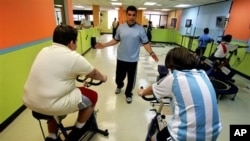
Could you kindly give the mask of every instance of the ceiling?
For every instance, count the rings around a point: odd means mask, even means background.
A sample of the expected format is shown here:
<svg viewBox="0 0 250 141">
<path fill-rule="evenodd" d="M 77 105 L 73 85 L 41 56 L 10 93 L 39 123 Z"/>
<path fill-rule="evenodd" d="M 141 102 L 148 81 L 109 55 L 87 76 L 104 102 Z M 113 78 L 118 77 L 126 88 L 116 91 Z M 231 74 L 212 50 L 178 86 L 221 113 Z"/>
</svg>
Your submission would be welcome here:
<svg viewBox="0 0 250 141">
<path fill-rule="evenodd" d="M 225 0 L 116 0 L 116 2 L 121 2 L 124 9 L 129 5 L 133 5 L 139 8 L 141 7 L 146 8 L 145 11 L 161 11 L 161 9 L 168 9 L 170 10 L 181 9 L 179 8 L 174 7 L 179 4 L 187 4 L 192 5 L 188 7 L 193 7 L 203 5 L 220 2 L 223 1 L 227 1 Z M 92 5 L 98 5 L 100 6 L 100 10 L 116 10 L 114 9 L 120 7 L 111 5 L 111 1 L 115 2 L 114 0 L 72 0 L 73 4 L 73 9 L 76 10 L 92 10 Z M 156 2 L 156 4 L 152 6 L 144 6 L 145 1 L 146 2 Z"/>
</svg>

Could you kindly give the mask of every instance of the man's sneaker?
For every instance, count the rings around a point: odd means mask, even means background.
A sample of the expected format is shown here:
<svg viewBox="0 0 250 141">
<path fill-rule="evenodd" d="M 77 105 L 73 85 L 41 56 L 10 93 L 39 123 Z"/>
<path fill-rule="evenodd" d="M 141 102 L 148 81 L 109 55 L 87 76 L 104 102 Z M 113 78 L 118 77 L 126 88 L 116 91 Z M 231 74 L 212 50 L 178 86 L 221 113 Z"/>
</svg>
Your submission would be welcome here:
<svg viewBox="0 0 250 141">
<path fill-rule="evenodd" d="M 65 141 L 77 141 L 86 133 L 88 129 L 88 125 L 85 124 L 82 128 L 76 128 L 75 126 L 69 134 L 69 136 L 67 140 Z"/>
<path fill-rule="evenodd" d="M 46 136 L 45 141 L 61 141 L 63 140 L 59 137 L 56 138 L 58 139 L 49 138 L 51 137 L 47 137 Z"/>
<path fill-rule="evenodd" d="M 129 105 L 132 101 L 132 97 L 126 97 L 126 100 Z"/>
<path fill-rule="evenodd" d="M 121 89 L 120 88 L 116 88 L 115 93 L 115 94 L 119 94 L 121 91 Z"/>
</svg>

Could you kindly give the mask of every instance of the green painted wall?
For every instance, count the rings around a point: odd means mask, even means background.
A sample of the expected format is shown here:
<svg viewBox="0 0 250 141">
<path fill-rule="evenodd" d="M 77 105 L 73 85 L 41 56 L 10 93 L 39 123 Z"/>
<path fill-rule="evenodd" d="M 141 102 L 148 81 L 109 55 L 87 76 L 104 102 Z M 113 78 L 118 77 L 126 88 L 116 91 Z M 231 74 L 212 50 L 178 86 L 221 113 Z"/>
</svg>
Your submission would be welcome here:
<svg viewBox="0 0 250 141">
<path fill-rule="evenodd" d="M 51 44 L 51 41 L 47 41 L 42 43 L 26 47 L 26 48 L 18 50 L 8 53 L 1 55 L 0 56 L 1 64 L 0 62 L 1 73 L 1 77 L 0 82 L 2 82 L 1 88 L 0 91 L 0 100 L 1 98 L 0 107 L 0 123 L 1 123 L 5 120 L 19 108 L 23 104 L 22 99 L 22 98 L 24 83 L 26 79 L 32 63 L 36 55 L 40 50 L 43 47 Z"/>
<path fill-rule="evenodd" d="M 100 37 L 100 33 L 97 27 L 94 27 L 94 28 L 79 30 L 78 33 L 77 48 L 77 52 L 81 53 L 82 54 L 86 52 L 91 46 L 91 37 L 96 37 L 96 41 L 98 41 Z"/>
<path fill-rule="evenodd" d="M 152 41 L 163 42 L 173 42 L 186 48 L 188 48 L 188 44 L 190 39 L 189 37 L 184 37 L 177 32 L 179 31 L 172 29 L 153 29 L 152 32 Z M 250 76 L 250 68 L 245 66 L 249 66 L 250 58 L 250 53 L 246 53 L 245 48 L 240 48 L 239 47 L 237 56 L 233 56 L 230 61 L 231 67 L 236 70 L 248 76 Z M 205 52 L 204 56 L 208 57 L 210 54 L 214 52 L 217 46 L 216 44 L 213 44 L 213 46 L 210 44 L 209 43 Z M 198 45 L 198 43 L 197 39 L 194 39 L 190 47 L 190 50 L 194 52 Z M 241 42 L 234 41 L 231 42 L 232 44 L 241 45 L 243 46 L 247 44 L 245 44 Z"/>
</svg>

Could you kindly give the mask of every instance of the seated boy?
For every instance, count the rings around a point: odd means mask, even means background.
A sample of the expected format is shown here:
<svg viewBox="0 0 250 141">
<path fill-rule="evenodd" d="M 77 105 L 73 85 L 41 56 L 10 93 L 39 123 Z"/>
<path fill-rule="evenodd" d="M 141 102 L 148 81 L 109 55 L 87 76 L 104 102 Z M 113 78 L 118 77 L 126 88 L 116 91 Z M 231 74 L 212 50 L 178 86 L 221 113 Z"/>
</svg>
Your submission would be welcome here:
<svg viewBox="0 0 250 141">
<path fill-rule="evenodd" d="M 72 27 L 67 25 L 60 25 L 55 28 L 53 35 L 53 43 L 49 46 L 42 49 L 39 53 L 34 61 L 32 66 L 27 80 L 25 84 L 24 89 L 23 101 L 25 105 L 32 110 L 39 113 L 47 115 L 55 116 L 59 116 L 66 115 L 78 111 L 78 115 L 76 123 L 75 128 L 70 132 L 68 141 L 77 141 L 87 129 L 86 122 L 92 113 L 98 98 L 97 92 L 91 90 L 84 87 L 76 87 L 75 82 L 76 79 L 79 75 L 98 80 L 105 82 L 107 80 L 107 76 L 102 74 L 89 63 L 85 58 L 75 51 L 77 47 L 77 35 L 78 31 Z M 47 121 L 49 134 L 45 141 L 62 141 L 56 134 L 58 129 L 56 121 L 53 119 Z"/>
<path fill-rule="evenodd" d="M 220 119 L 215 90 L 207 75 L 203 70 L 199 70 L 195 69 L 196 65 L 196 60 L 192 53 L 191 53 L 185 48 L 181 48 L 177 47 L 170 50 L 167 54 L 165 61 L 165 65 L 170 71 L 168 75 L 157 82 L 150 86 L 145 89 L 138 89 L 138 96 L 154 95 L 157 99 L 165 97 L 172 97 L 173 115 L 171 119 L 168 123 L 167 127 L 152 136 L 151 141 L 165 141 L 168 139 L 182 141 L 193 141 L 216 140 L 222 128 L 221 120 Z"/>
</svg>

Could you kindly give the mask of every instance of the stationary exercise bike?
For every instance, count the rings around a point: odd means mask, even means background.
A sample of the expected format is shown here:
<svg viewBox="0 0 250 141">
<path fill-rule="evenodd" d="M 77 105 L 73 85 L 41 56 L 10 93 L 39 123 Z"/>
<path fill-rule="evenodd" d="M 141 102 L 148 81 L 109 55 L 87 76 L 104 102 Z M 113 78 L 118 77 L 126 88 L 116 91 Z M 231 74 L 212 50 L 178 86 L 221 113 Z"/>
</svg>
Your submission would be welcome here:
<svg viewBox="0 0 250 141">
<path fill-rule="evenodd" d="M 147 101 L 153 101 L 157 100 L 159 102 L 159 106 L 158 110 L 154 109 L 149 110 L 155 112 L 155 116 L 152 119 L 149 125 L 149 126 L 145 140 L 146 141 L 151 141 L 151 138 L 155 133 L 160 131 L 167 126 L 167 122 L 165 118 L 166 118 L 164 114 L 162 114 L 162 109 L 163 107 L 166 103 L 163 102 L 163 99 L 158 99 L 159 100 L 155 99 L 157 98 L 151 97 L 142 96 L 143 99 Z M 163 98 L 166 99 L 171 99 L 166 97 L 167 98 Z"/>
<path fill-rule="evenodd" d="M 62 134 L 65 140 L 67 140 L 68 136 L 67 130 L 68 131 L 73 130 L 74 126 L 64 127 L 62 123 L 62 120 L 67 116 L 58 116 L 46 115 L 33 111 L 32 110 L 32 114 L 39 122 L 39 124 L 45 141 L 45 136 L 44 131 L 41 124 L 41 120 L 45 120 L 54 119 L 57 121 L 59 131 L 58 129 L 57 137 L 58 136 L 60 136 Z M 90 125 L 88 127 L 88 131 L 87 131 L 84 133 L 82 133 L 82 138 L 81 136 L 80 141 L 88 141 L 97 133 L 99 133 L 105 136 L 108 136 L 109 134 L 108 130 L 107 129 L 103 130 L 99 129 L 98 124 L 97 126 L 96 116 L 97 110 L 95 110 L 90 117 L 86 122 L 86 125 Z M 81 79 L 81 77 L 77 77 L 76 81 L 83 83 L 85 87 L 89 87 L 92 85 L 96 86 L 101 84 L 103 82 L 101 81 L 97 82 L 93 82 L 93 78 L 89 81 L 87 81 L 88 78 Z"/>
<path fill-rule="evenodd" d="M 223 95 L 232 95 L 234 96 L 230 99 L 233 100 L 235 100 L 236 95 L 238 91 L 238 87 L 234 84 L 234 80 L 232 78 L 235 74 L 235 73 L 230 66 L 229 62 L 232 56 L 237 54 L 237 49 L 240 48 L 247 48 L 244 46 L 239 46 L 238 48 L 232 51 L 230 51 L 228 57 L 222 60 L 222 59 L 219 60 L 213 57 L 213 55 L 207 58 L 202 57 L 204 58 L 199 59 L 197 67 L 197 69 L 201 69 L 205 70 L 211 81 L 214 87 L 216 92 L 217 98 L 218 100 Z M 220 41 L 218 41 L 218 44 L 220 44 Z"/>
<path fill-rule="evenodd" d="M 153 96 L 142 96 L 142 98 L 146 101 L 150 101 L 150 103 L 154 106 L 156 104 L 160 104 L 157 106 L 159 106 L 157 110 L 156 109 L 152 109 L 149 111 L 153 111 L 155 112 L 155 116 L 152 119 L 149 125 L 147 133 L 145 140 L 146 141 L 151 141 L 151 137 L 157 132 L 161 131 L 163 128 L 167 126 L 167 122 L 166 121 L 165 116 L 166 115 L 162 114 L 162 109 L 164 105 L 170 105 L 171 99 L 170 97 L 166 97 L 159 99 L 157 99 Z M 164 65 L 158 65 L 158 71 L 159 75 L 157 77 L 156 81 L 158 81 L 164 77 L 168 74 L 168 71 Z M 140 88 L 143 89 L 143 87 Z"/>
</svg>

